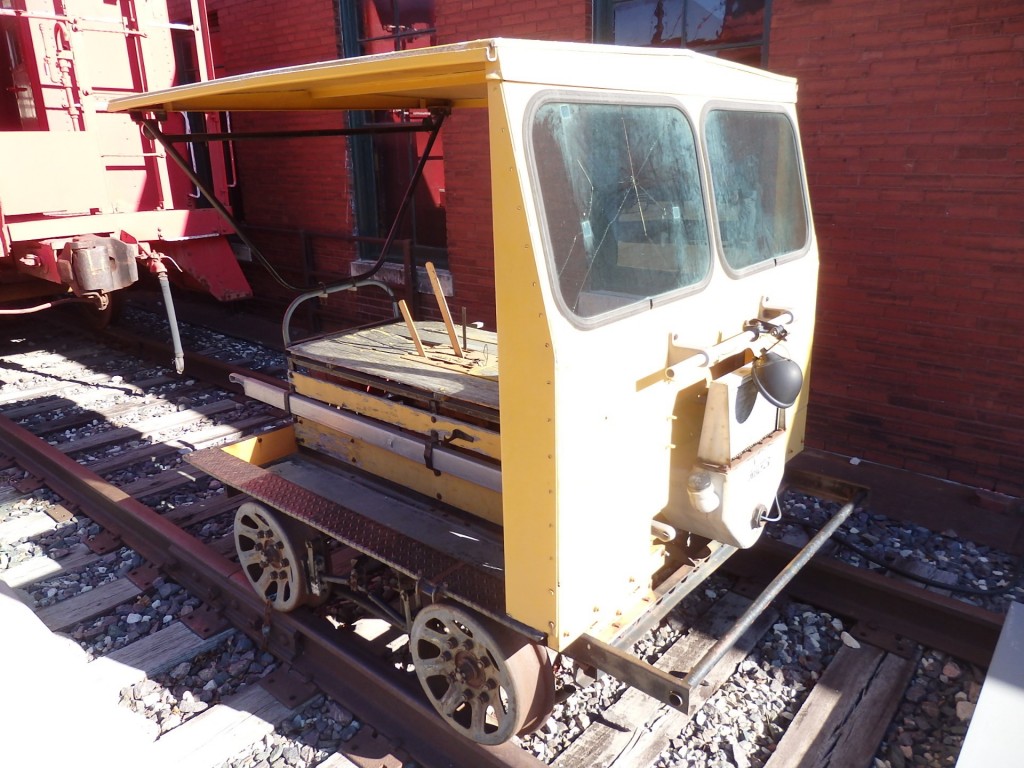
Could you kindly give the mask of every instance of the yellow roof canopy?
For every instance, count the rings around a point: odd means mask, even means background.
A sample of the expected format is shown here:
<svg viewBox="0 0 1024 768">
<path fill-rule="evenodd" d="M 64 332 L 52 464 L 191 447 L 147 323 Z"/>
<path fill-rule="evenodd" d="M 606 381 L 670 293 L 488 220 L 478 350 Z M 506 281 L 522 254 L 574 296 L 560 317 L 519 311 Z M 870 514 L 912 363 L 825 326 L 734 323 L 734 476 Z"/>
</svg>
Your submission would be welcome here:
<svg viewBox="0 0 1024 768">
<path fill-rule="evenodd" d="M 482 41 L 307 64 L 234 76 L 114 99 L 108 106 L 108 111 L 269 111 L 421 108 L 435 106 L 481 106 L 485 103 L 487 70 L 493 56 L 493 41 Z"/>
<path fill-rule="evenodd" d="M 113 99 L 107 109 L 114 112 L 183 111 L 267 111 L 428 108 L 433 107 L 486 107 L 488 82 L 499 81 L 542 84 L 547 86 L 670 94 L 705 93 L 717 97 L 795 102 L 795 80 L 690 51 L 497 38 L 308 64 L 235 76 Z"/>
</svg>

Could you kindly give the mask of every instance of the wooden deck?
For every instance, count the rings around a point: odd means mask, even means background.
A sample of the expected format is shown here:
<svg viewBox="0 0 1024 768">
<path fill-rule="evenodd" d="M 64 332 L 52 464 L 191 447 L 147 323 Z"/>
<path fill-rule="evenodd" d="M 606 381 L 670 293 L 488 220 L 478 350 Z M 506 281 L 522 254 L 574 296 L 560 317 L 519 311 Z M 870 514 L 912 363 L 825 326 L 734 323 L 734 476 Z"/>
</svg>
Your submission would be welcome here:
<svg viewBox="0 0 1024 768">
<path fill-rule="evenodd" d="M 473 328 L 467 328 L 467 357 L 461 360 L 454 355 L 442 322 L 418 322 L 416 326 L 427 355 L 419 356 L 406 324 L 399 322 L 386 325 L 322 337 L 292 345 L 289 352 L 295 364 L 328 369 L 338 375 L 356 380 L 386 391 L 454 404 L 463 403 L 475 412 L 485 412 L 498 421 L 497 338 L 495 333 Z"/>
</svg>

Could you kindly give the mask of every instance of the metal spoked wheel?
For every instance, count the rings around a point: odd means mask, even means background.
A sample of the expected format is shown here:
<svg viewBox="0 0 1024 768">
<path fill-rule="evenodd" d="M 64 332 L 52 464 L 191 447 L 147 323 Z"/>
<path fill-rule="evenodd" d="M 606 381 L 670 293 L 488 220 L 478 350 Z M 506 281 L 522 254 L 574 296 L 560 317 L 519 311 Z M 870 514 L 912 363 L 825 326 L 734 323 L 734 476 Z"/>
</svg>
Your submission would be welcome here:
<svg viewBox="0 0 1024 768">
<path fill-rule="evenodd" d="M 455 730 L 476 742 L 487 745 L 501 744 L 514 736 L 530 732 L 545 722 L 554 705 L 554 678 L 546 649 L 506 628 L 452 604 L 436 604 L 424 608 L 416 617 L 409 637 L 416 673 L 433 706 Z"/>
<path fill-rule="evenodd" d="M 242 504 L 236 511 L 234 522 L 234 534 L 236 549 L 241 566 L 254 590 L 277 611 L 288 612 L 309 601 L 310 595 L 303 561 L 305 539 L 294 534 L 296 527 L 291 519 L 261 504 L 251 501 Z"/>
</svg>

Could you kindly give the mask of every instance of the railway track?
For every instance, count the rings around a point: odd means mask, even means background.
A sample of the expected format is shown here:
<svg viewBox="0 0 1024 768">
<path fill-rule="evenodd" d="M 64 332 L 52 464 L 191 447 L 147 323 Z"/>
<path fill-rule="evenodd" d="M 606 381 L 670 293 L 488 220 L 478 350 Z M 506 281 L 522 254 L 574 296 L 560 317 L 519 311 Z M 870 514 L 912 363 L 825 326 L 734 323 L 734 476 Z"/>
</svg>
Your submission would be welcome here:
<svg viewBox="0 0 1024 768">
<path fill-rule="evenodd" d="M 204 652 L 238 667 L 205 698 L 201 687 L 183 701 L 180 690 L 155 724 L 167 732 L 157 741 L 159 759 L 189 758 L 190 764 L 222 765 L 254 746 L 283 723 L 318 723 L 319 716 L 304 709 L 311 701 L 332 716 L 329 736 L 313 742 L 374 756 L 372 765 L 400 765 L 411 759 L 425 765 L 532 765 L 533 760 L 512 745 L 491 750 L 451 737 L 420 695 L 415 679 L 397 673 L 370 643 L 342 635 L 313 614 L 269 615 L 231 559 L 230 520 L 241 499 L 225 497 L 221 489 L 179 461 L 182 453 L 269 426 L 281 418 L 264 406 L 247 405 L 226 392 L 187 379 L 175 386 L 162 373 L 150 377 L 142 362 L 64 333 L 59 343 L 25 342 L 5 351 L 7 408 L 0 423 L 0 448 L 8 489 L 0 537 L 15 545 L 5 559 L 4 582 L 26 594 L 46 627 L 80 640 L 97 659 L 91 666 L 118 670 L 96 687 L 133 702 L 132 687 L 142 701 L 159 702 L 152 678 L 166 685 L 176 672 L 185 679 Z M 360 701 L 358 720 L 336 701 Z M 387 743 L 381 732 L 399 733 L 402 747 Z M 303 753 L 301 737 L 280 748 Z M 306 756 L 343 764 L 332 752 Z M 151 610 L 177 603 L 178 616 Z M 222 673 L 213 663 L 206 684 Z M 249 666 L 262 667 L 257 686 Z"/>
<path fill-rule="evenodd" d="M 452 737 L 424 700 L 386 635 L 375 643 L 327 623 L 321 613 L 267 614 L 234 563 L 230 523 L 239 500 L 180 462 L 182 453 L 240 437 L 276 423 L 282 415 L 196 378 L 176 378 L 161 367 L 64 331 L 59 342 L 38 338 L 4 344 L 0 467 L 8 485 L 0 499 L 0 579 L 27 594 L 47 627 L 70 635 L 96 659 L 88 666 L 120 670 L 99 687 L 148 717 L 146 726 L 167 750 L 191 750 L 197 765 L 256 765 L 271 755 L 289 765 L 345 765 L 350 758 L 362 765 L 531 765 L 582 766 L 713 765 L 943 765 L 956 746 L 929 743 L 914 718 L 915 708 L 939 708 L 931 720 L 960 730 L 1001 624 L 998 614 L 828 560 L 795 586 L 793 593 L 816 607 L 783 600 L 756 624 L 698 692 L 699 706 L 688 715 L 665 709 L 638 691 L 622 690 L 607 678 L 566 697 L 537 736 L 488 750 Z M 700 589 L 644 643 L 644 651 L 667 669 L 687 669 L 745 607 L 761 574 L 787 556 L 784 544 L 767 543 L 753 555 L 735 559 L 735 574 Z M 223 383 L 233 361 L 251 367 L 260 354 L 230 348 L 219 363 L 190 357 L 187 366 Z M 962 697 L 949 714 L 928 697 Z M 240 719 L 227 727 L 204 726 L 231 711 Z M 942 691 L 924 684 L 941 677 Z"/>
</svg>

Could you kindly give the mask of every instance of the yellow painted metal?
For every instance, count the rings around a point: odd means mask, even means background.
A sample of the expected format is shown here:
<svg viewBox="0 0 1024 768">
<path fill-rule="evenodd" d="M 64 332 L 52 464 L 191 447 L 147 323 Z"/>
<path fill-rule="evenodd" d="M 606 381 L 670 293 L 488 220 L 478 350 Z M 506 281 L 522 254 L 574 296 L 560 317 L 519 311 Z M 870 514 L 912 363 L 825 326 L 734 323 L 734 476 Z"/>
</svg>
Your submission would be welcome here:
<svg viewBox="0 0 1024 768">
<path fill-rule="evenodd" d="M 546 281 L 539 271 L 524 200 L 525 173 L 516 158 L 511 135 L 519 130 L 507 108 L 502 88 L 496 83 L 490 86 L 489 124 L 495 258 L 496 309 L 501 359 L 499 393 L 502 415 L 502 454 L 506 596 L 506 611 L 515 618 L 548 633 L 550 645 L 557 648 L 562 633 L 559 623 L 559 531 L 556 498 L 554 355 L 541 287 Z"/>
<path fill-rule="evenodd" d="M 296 451 L 297 447 L 293 425 L 289 425 L 222 447 L 223 451 L 248 463 L 263 466 L 278 460 Z"/>
<path fill-rule="evenodd" d="M 439 105 L 482 105 L 486 92 L 486 75 L 492 64 L 493 48 L 490 40 L 303 65 L 218 79 L 167 90 L 114 99 L 108 106 L 109 111 L 207 111 L 230 110 L 280 111 L 306 110 L 412 108 Z"/>
<path fill-rule="evenodd" d="M 297 441 L 300 445 L 313 451 L 329 455 L 359 469 L 473 514 L 492 523 L 502 524 L 502 499 L 499 493 L 448 474 L 437 475 L 422 463 L 411 461 L 346 434 L 305 419 L 298 418 L 294 426 Z"/>
<path fill-rule="evenodd" d="M 308 64 L 233 76 L 110 100 L 108 111 L 206 111 L 239 110 L 274 111 L 407 108 L 437 106 L 463 107 L 488 107 L 490 81 L 529 83 L 559 87 L 673 94 L 683 89 L 715 98 L 751 98 L 779 101 L 795 91 L 794 80 L 728 62 L 711 59 L 689 51 L 493 38 L 428 48 Z M 685 85 L 678 81 L 681 61 L 688 71 Z"/>
<path fill-rule="evenodd" d="M 432 415 L 427 411 L 407 405 L 399 401 L 383 398 L 299 373 L 291 373 L 292 386 L 297 393 L 334 406 L 427 436 L 433 431 L 449 435 L 455 430 L 459 430 L 471 437 L 472 441 L 456 441 L 457 446 L 496 460 L 500 458 L 500 436 L 496 432 L 453 418 Z"/>
</svg>

